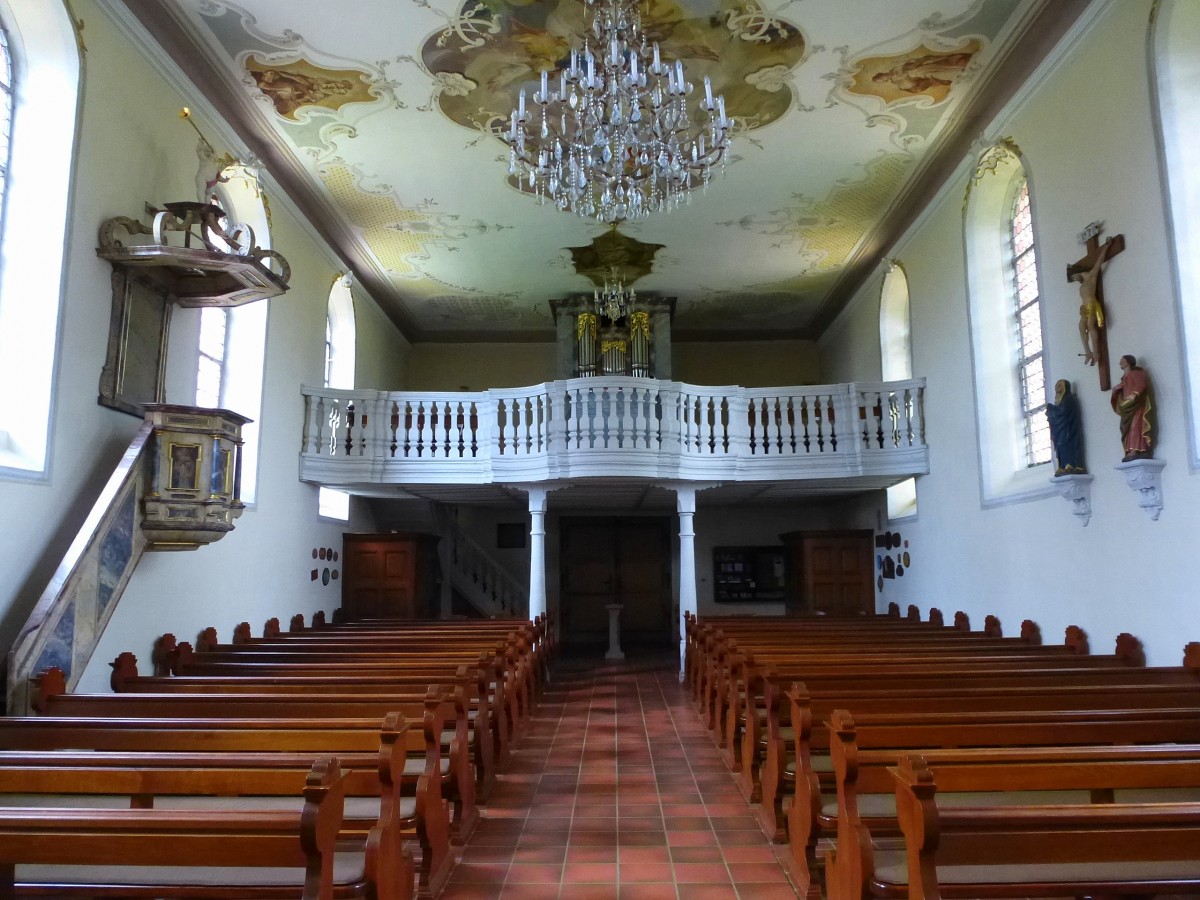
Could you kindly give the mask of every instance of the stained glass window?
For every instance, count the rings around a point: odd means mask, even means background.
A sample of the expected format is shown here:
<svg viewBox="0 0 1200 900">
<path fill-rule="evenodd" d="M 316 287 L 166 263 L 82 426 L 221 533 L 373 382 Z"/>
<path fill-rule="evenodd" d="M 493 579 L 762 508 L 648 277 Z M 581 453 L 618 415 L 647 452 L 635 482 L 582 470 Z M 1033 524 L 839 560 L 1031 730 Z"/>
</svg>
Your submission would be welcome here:
<svg viewBox="0 0 1200 900">
<path fill-rule="evenodd" d="M 1010 224 L 1013 288 L 1017 342 L 1017 374 L 1020 387 L 1026 463 L 1031 466 L 1050 461 L 1052 450 L 1046 413 L 1046 390 L 1043 360 L 1042 324 L 1034 233 L 1027 180 L 1022 180 L 1012 210 Z"/>
</svg>

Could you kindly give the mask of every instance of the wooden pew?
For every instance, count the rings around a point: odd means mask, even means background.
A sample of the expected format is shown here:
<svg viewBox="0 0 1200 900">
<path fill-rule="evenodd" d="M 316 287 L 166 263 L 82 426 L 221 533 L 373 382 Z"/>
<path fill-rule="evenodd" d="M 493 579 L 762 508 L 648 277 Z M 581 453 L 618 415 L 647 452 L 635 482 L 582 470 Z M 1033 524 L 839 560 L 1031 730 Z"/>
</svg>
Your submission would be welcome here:
<svg viewBox="0 0 1200 900">
<path fill-rule="evenodd" d="M 685 682 L 694 692 L 697 688 L 707 642 L 717 631 L 723 631 L 732 636 L 742 633 L 759 633 L 774 632 L 779 629 L 814 628 L 828 630 L 841 629 L 847 631 L 859 629 L 872 629 L 881 625 L 894 629 L 901 625 L 910 628 L 919 618 L 902 623 L 897 609 L 896 614 L 848 617 L 746 616 L 705 616 L 702 620 L 694 613 L 685 614 Z M 923 630 L 928 631 L 943 625 L 939 612 L 936 624 L 931 617 L 930 625 Z"/>
<path fill-rule="evenodd" d="M 534 617 L 531 623 L 527 620 L 448 620 L 440 619 L 418 620 L 404 620 L 373 618 L 349 619 L 343 616 L 337 627 L 348 630 L 371 629 L 409 625 L 420 627 L 443 627 L 448 625 L 470 629 L 483 629 L 511 623 L 523 626 L 532 624 L 535 656 L 538 666 L 537 678 L 540 684 L 544 685 L 548 679 L 549 668 L 559 651 L 555 624 L 551 615 L 547 613 Z M 314 623 L 313 630 L 332 627 L 323 623 Z"/>
<path fill-rule="evenodd" d="M 528 674 L 528 666 L 518 661 L 509 661 L 509 651 L 497 645 L 489 650 L 476 647 L 406 650 L 394 647 L 358 647 L 345 643 L 339 646 L 276 646 L 268 649 L 255 645 L 215 645 L 215 629 L 206 629 L 194 650 L 189 642 L 179 642 L 171 657 L 170 674 L 219 674 L 210 667 L 222 663 L 300 664 L 309 665 L 321 662 L 346 668 L 377 665 L 385 668 L 402 664 L 426 664 L 435 670 L 449 663 L 470 664 L 477 661 L 481 654 L 499 654 L 498 673 L 494 678 L 493 706 L 508 710 L 507 730 L 511 736 L 522 727 L 531 709 L 533 693 Z M 156 663 L 156 674 L 169 674 Z M 503 707 L 498 706 L 500 695 L 506 700 Z M 156 652 L 156 657 L 164 656 L 163 652 Z"/>
<path fill-rule="evenodd" d="M 459 665 L 473 665 L 470 652 L 447 657 L 427 654 L 391 654 L 363 659 L 297 654 L 292 658 L 264 660 L 249 654 L 227 654 L 218 658 L 215 654 L 194 652 L 189 642 L 175 643 L 174 635 L 166 634 L 160 640 L 155 660 L 167 660 L 169 665 L 154 664 L 157 677 L 170 674 L 182 677 L 237 676 L 259 677 L 305 675 L 357 676 L 387 678 L 426 677 L 428 682 L 455 680 L 444 676 L 448 672 L 457 673 Z M 487 698 L 493 737 L 493 756 L 497 766 L 503 766 L 509 756 L 516 731 L 522 722 L 523 712 L 519 693 L 507 690 L 505 677 L 496 673 L 503 662 L 485 653 L 479 653 L 477 663 L 480 683 L 472 694 Z"/>
<path fill-rule="evenodd" d="M 498 649 L 499 655 L 510 662 L 512 673 L 527 683 L 530 703 L 544 682 L 544 671 L 548 665 L 548 654 L 543 623 L 513 620 L 455 621 L 366 620 L 307 631 L 281 632 L 277 618 L 266 622 L 263 638 L 253 638 L 249 623 L 240 623 L 234 630 L 232 645 L 208 644 L 209 629 L 203 633 L 197 649 L 223 650 L 233 646 L 249 646 L 264 649 L 302 644 L 308 647 L 353 644 L 357 646 L 368 644 L 378 649 L 403 650 L 416 644 L 427 650 L 451 651 L 463 649 Z"/>
<path fill-rule="evenodd" d="M 1035 670 L 1054 680 L 1054 670 L 1077 671 L 1107 668 L 1120 670 L 1103 678 L 1125 681 L 1126 668 L 1142 658 L 1140 644 L 1127 634 L 1126 650 L 1110 656 L 1077 656 L 1072 649 L 1032 646 L 1018 650 L 1009 646 L 999 647 L 990 641 L 965 645 L 956 642 L 934 643 L 881 639 L 860 646 L 840 642 L 830 650 L 813 647 L 771 655 L 737 654 L 728 667 L 734 683 L 724 693 L 724 714 L 716 730 L 723 758 L 731 768 L 741 771 L 740 783 L 744 792 L 755 802 L 758 798 L 758 773 L 773 715 L 786 724 L 788 709 L 782 698 L 782 687 L 798 679 L 815 685 L 827 681 L 839 683 L 856 675 L 867 687 L 881 677 L 907 677 L 934 669 L 946 671 L 946 679 L 978 672 L 978 659 L 986 654 L 990 673 Z M 1178 680 L 1200 683 L 1196 675 L 1179 670 Z M 1163 676 L 1148 676 L 1148 680 L 1161 681 Z"/>
<path fill-rule="evenodd" d="M 88 716 L 80 706 L 62 702 L 67 697 L 87 697 L 96 695 L 64 695 L 50 705 L 73 706 L 68 716 L 0 717 L 0 747 L 23 750 L 75 750 L 238 753 L 271 751 L 337 753 L 351 759 L 366 751 L 381 756 L 381 747 L 395 745 L 406 755 L 401 780 L 401 796 L 413 799 L 413 814 L 402 819 L 405 837 L 417 840 L 421 850 L 417 883 L 421 896 L 431 896 L 440 891 L 454 863 L 451 842 L 452 825 L 445 801 L 445 786 L 453 771 L 443 759 L 440 740 L 449 710 L 445 696 L 431 690 L 422 709 L 407 718 L 414 726 L 402 730 L 405 715 L 397 711 L 357 718 L 284 718 L 294 707 L 280 706 L 273 715 L 236 717 L 210 716 L 190 718 L 187 713 L 150 718 L 129 713 L 117 716 L 112 709 L 98 716 Z"/>
<path fill-rule="evenodd" d="M 904 867 L 876 868 L 872 897 L 892 896 L 938 900 L 943 897 L 1091 896 L 1177 894 L 1200 891 L 1200 803 L 1103 804 L 1074 806 L 1034 806 L 946 809 L 937 804 L 938 779 L 920 756 L 909 757 L 895 770 L 897 805 L 907 851 Z M 958 781 L 955 788 L 972 790 L 972 785 L 994 783 L 994 775 L 985 775 L 982 782 Z"/>
<path fill-rule="evenodd" d="M 485 683 L 488 677 L 486 659 L 475 667 L 447 665 L 436 670 L 422 666 L 409 670 L 396 670 L 371 674 L 342 674 L 342 668 L 318 674 L 302 664 L 286 667 L 283 674 L 246 673 L 234 675 L 143 676 L 138 673 L 137 658 L 126 651 L 113 660 L 110 685 L 115 693 L 273 693 L 291 696 L 304 696 L 315 693 L 353 693 L 384 697 L 426 690 L 432 677 L 449 687 L 462 687 L 470 710 L 470 753 L 475 770 L 477 799 L 485 802 L 494 787 L 497 767 L 497 746 L 502 754 L 507 752 L 507 731 L 495 721 Z"/>
<path fill-rule="evenodd" d="M 836 833 L 836 846 L 825 851 L 825 883 L 828 897 L 866 899 L 876 866 L 898 863 L 894 852 L 878 849 L 877 839 L 893 838 L 900 833 L 895 808 L 895 784 L 889 770 L 915 751 L 920 753 L 939 776 L 944 790 L 962 790 L 962 767 L 985 767 L 995 779 L 987 794 L 975 795 L 960 793 L 951 798 L 956 806 L 1035 802 L 1046 804 L 1128 801 L 1127 790 L 1170 787 L 1161 800 L 1183 799 L 1175 789 L 1190 788 L 1193 801 L 1200 786 L 1200 743 L 1134 744 L 1121 741 L 1199 737 L 1200 727 L 1194 722 L 1142 720 L 1104 721 L 1027 721 L 1025 728 L 995 728 L 986 733 L 945 723 L 872 722 L 857 726 L 847 711 L 838 710 L 828 725 L 836 791 L 835 810 L 820 773 L 823 796 L 817 801 L 822 835 Z M 1032 799 L 989 793 L 1029 789 L 1045 791 Z M 971 742 L 983 740 L 988 747 L 970 747 Z"/>
<path fill-rule="evenodd" d="M 388 869 L 390 856 L 398 849 L 393 838 L 373 829 L 360 871 L 348 883 L 335 883 L 336 840 L 342 817 L 343 778 L 335 758 L 315 763 L 303 788 L 303 806 L 293 811 L 16 808 L 0 809 L 0 897 L 48 893 L 58 897 L 123 896 L 127 897 L 242 896 L 254 890 L 261 896 L 291 896 L 327 900 L 337 897 L 402 897 L 400 877 Z M 295 868 L 297 879 L 289 884 L 272 884 L 278 873 L 269 874 L 265 885 L 253 870 L 265 868 Z M 196 870 L 225 869 L 207 878 Z"/>
<path fill-rule="evenodd" d="M 697 705 L 703 709 L 711 703 L 713 692 L 718 689 L 720 674 L 729 654 L 743 645 L 751 648 L 766 644 L 781 644 L 787 648 L 797 648 L 806 643 L 824 645 L 846 642 L 862 642 L 873 638 L 884 637 L 941 643 L 948 639 L 962 639 L 976 642 L 982 639 L 1000 639 L 1000 635 L 991 633 L 977 634 L 965 629 L 949 629 L 886 617 L 869 619 L 778 618 L 733 622 L 718 626 L 699 622 L 694 631 L 695 643 L 691 685 Z M 1001 643 L 1015 643 L 1009 639 Z"/>
<path fill-rule="evenodd" d="M 925 727 L 930 746 L 985 746 L 990 739 L 1000 745 L 1027 745 L 1089 742 L 1088 731 L 1112 723 L 1137 723 L 1146 741 L 1181 741 L 1200 744 L 1200 698 L 1192 697 L 1190 705 L 1174 695 L 1157 708 L 1125 693 L 1126 706 L 1103 690 L 1090 693 L 1054 688 L 1022 691 L 982 692 L 972 697 L 969 691 L 914 699 L 899 692 L 858 700 L 854 720 L 861 725 L 900 724 Z M 833 766 L 827 752 L 831 738 L 823 722 L 833 717 L 834 709 L 820 701 L 795 712 L 801 725 L 797 735 L 793 799 L 787 811 L 787 832 L 791 865 L 798 881 L 812 889 L 819 841 L 833 836 L 823 828 L 822 805 L 832 794 L 828 785 Z M 1062 729 L 1074 727 L 1075 740 L 1065 737 Z M 1115 741 L 1130 742 L 1127 732 Z M 837 699 L 832 701 L 836 708 L 846 708 Z"/>
<path fill-rule="evenodd" d="M 785 670 L 790 665 L 834 655 L 848 657 L 837 662 L 848 664 L 877 655 L 891 655 L 899 648 L 907 654 L 934 653 L 1008 652 L 1015 655 L 1064 658 L 1081 654 L 1080 647 L 1070 641 L 1074 632 L 1068 629 L 1068 642 L 1059 646 L 1040 645 L 1040 635 L 1033 623 L 1027 622 L 1021 639 L 1002 638 L 997 629 L 981 634 L 951 629 L 932 634 L 926 626 L 886 622 L 873 629 L 860 630 L 826 627 L 801 631 L 790 630 L 768 637 L 762 635 L 742 636 L 735 640 L 721 631 L 712 636 L 699 694 L 699 703 L 709 728 L 717 735 L 728 715 L 729 705 L 739 705 L 741 695 L 737 691 L 746 659 L 752 657 L 762 665 L 773 665 Z M 737 752 L 734 741 L 727 752 Z"/>
<path fill-rule="evenodd" d="M 1140 658 L 1140 646 L 1126 634 L 1113 657 L 1078 657 L 1080 664 L 1090 661 L 1092 666 L 1069 667 L 1060 660 L 1005 665 L 992 656 L 953 661 L 946 659 L 913 664 L 901 660 L 876 667 L 836 666 L 830 671 L 810 667 L 804 684 L 810 692 L 832 695 L 839 693 L 848 698 L 871 696 L 881 684 L 900 677 L 908 688 L 929 692 L 948 687 L 982 690 L 1004 686 L 1027 689 L 1073 685 L 1078 689 L 1111 687 L 1118 692 L 1141 686 L 1200 686 L 1200 652 L 1190 648 L 1181 667 L 1129 668 L 1122 660 Z M 791 717 L 792 707 L 785 690 L 790 677 L 767 669 L 756 686 L 758 715 L 746 717 L 740 757 L 740 783 L 747 796 L 762 803 L 758 810 L 764 829 L 778 840 L 784 839 L 782 800 L 788 789 L 787 763 L 794 758 L 794 731 Z M 1096 666 L 1098 660 L 1110 660 L 1108 665 Z"/>
<path fill-rule="evenodd" d="M 87 807 L 183 810 L 206 809 L 222 812 L 273 810 L 301 811 L 306 778 L 323 759 L 312 754 L 254 753 L 208 753 L 168 754 L 157 751 L 109 754 L 94 751 L 0 752 L 0 812 L 12 807 Z M 413 819 L 400 794 L 406 755 L 403 733 L 408 723 L 400 723 L 394 739 L 382 742 L 380 752 L 337 757 L 345 806 L 339 829 L 339 847 L 346 863 L 364 870 L 366 884 L 356 888 L 367 896 L 412 898 L 415 874 L 411 856 L 404 847 L 402 818 Z M 352 846 L 366 859 L 355 863 Z"/>
<path fill-rule="evenodd" d="M 423 751 L 437 760 L 442 774 L 443 795 L 452 801 L 451 830 L 456 843 L 464 843 L 479 820 L 474 791 L 475 775 L 470 756 L 469 718 L 465 694 L 460 686 L 450 689 L 432 685 L 425 691 L 376 697 L 349 693 L 311 694 L 292 696 L 269 693 L 233 694 L 103 694 L 65 693 L 65 681 L 58 670 L 52 669 L 33 679 L 34 707 L 38 713 L 54 716 L 117 717 L 184 717 L 201 719 L 250 718 L 283 718 L 306 719 L 375 717 L 377 721 L 392 711 L 425 722 L 432 730 Z M 444 732 L 455 732 L 448 753 L 441 750 Z"/>
</svg>

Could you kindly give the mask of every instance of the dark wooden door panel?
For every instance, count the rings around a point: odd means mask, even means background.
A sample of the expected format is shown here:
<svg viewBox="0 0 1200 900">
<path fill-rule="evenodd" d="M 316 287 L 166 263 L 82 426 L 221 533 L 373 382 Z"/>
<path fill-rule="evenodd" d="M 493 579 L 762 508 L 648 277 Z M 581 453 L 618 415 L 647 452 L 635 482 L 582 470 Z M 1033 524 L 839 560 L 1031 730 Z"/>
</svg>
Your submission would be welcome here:
<svg viewBox="0 0 1200 900">
<path fill-rule="evenodd" d="M 427 570 L 436 558 L 431 552 L 435 539 L 428 535 L 408 534 L 357 535 L 347 533 L 344 537 L 343 605 L 350 617 L 383 617 L 416 618 L 437 614 L 427 594 L 432 581 Z"/>
</svg>

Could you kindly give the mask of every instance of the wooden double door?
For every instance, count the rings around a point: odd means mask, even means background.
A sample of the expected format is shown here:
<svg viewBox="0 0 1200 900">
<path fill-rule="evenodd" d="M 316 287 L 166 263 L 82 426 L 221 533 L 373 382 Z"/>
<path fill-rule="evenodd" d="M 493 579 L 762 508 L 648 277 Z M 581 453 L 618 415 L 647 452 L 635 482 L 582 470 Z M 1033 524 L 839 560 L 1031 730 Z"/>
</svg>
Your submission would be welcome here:
<svg viewBox="0 0 1200 900">
<path fill-rule="evenodd" d="M 608 646 L 608 604 L 623 603 L 621 618 L 622 645 L 661 647 L 674 646 L 678 638 L 671 591 L 671 517 L 563 517 L 560 521 L 560 590 L 561 636 L 564 643 Z"/>
</svg>

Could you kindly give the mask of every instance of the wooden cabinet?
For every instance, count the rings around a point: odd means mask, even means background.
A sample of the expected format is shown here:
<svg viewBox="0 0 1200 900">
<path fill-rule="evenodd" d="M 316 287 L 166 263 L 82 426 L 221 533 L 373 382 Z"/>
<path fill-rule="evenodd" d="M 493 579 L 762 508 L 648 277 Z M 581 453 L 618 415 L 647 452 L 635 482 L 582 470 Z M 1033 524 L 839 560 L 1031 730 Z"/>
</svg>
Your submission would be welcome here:
<svg viewBox="0 0 1200 900">
<path fill-rule="evenodd" d="M 350 618 L 374 617 L 415 619 L 439 617 L 439 603 L 436 575 L 439 571 L 436 551 L 437 535 L 408 534 L 344 534 L 343 539 L 343 562 L 342 607 Z"/>
<path fill-rule="evenodd" d="M 873 572 L 873 533 L 868 530 L 796 531 L 780 536 L 787 550 L 788 563 L 787 610 L 793 614 L 861 615 L 874 613 L 875 596 Z"/>
</svg>

